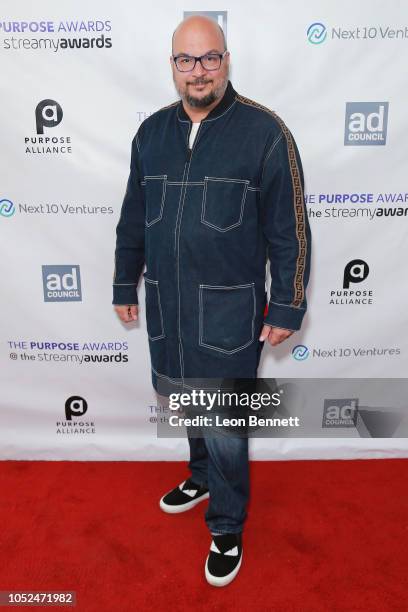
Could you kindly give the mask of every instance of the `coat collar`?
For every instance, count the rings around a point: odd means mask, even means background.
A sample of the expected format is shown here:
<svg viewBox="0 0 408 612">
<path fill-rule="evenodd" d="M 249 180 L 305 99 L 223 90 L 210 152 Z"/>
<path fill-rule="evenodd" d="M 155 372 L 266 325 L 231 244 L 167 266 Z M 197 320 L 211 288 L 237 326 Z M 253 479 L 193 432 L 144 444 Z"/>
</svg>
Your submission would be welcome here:
<svg viewBox="0 0 408 612">
<path fill-rule="evenodd" d="M 202 121 L 206 121 L 216 119 L 221 116 L 224 112 L 230 108 L 235 101 L 237 93 L 233 87 L 230 80 L 228 80 L 228 84 L 223 96 L 220 101 L 210 112 Z M 184 109 L 183 104 L 181 99 L 178 104 L 177 111 L 177 116 L 180 121 L 184 121 L 191 122 L 190 118 Z"/>
</svg>

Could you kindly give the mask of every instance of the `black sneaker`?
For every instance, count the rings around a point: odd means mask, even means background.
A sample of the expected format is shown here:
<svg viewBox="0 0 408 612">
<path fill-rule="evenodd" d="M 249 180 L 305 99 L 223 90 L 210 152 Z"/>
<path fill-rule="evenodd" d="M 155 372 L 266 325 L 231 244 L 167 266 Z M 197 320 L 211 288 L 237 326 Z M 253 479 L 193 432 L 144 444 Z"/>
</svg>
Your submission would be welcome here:
<svg viewBox="0 0 408 612">
<path fill-rule="evenodd" d="M 230 534 L 212 535 L 212 541 L 209 554 L 206 560 L 205 569 L 205 576 L 209 584 L 220 587 L 224 586 L 230 583 L 237 575 L 241 565 L 243 552 L 242 549 L 242 533 Z"/>
<path fill-rule="evenodd" d="M 188 510 L 209 497 L 209 491 L 207 487 L 203 487 L 195 483 L 189 478 L 176 487 L 161 498 L 159 504 L 162 510 L 167 513 L 180 513 Z"/>
</svg>

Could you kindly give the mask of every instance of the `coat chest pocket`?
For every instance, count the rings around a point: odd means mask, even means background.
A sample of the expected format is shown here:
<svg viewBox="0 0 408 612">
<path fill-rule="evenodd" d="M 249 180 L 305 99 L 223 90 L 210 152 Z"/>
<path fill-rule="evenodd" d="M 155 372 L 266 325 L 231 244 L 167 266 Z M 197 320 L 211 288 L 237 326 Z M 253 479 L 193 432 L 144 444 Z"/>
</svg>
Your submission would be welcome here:
<svg viewBox="0 0 408 612">
<path fill-rule="evenodd" d="M 232 354 L 249 346 L 254 341 L 254 326 L 256 310 L 256 299 L 254 283 L 239 285 L 227 286 L 199 285 L 199 345 L 211 349 L 228 354 Z"/>
<path fill-rule="evenodd" d="M 144 273 L 145 287 L 146 322 L 148 336 L 150 340 L 158 340 L 165 337 L 162 310 L 160 296 L 159 282 L 148 278 Z"/>
<path fill-rule="evenodd" d="M 158 175 L 154 176 L 145 176 L 141 184 L 144 188 L 146 209 L 145 226 L 149 227 L 161 220 L 163 215 L 166 193 L 167 179 L 167 175 Z"/>
<path fill-rule="evenodd" d="M 242 224 L 242 222 L 249 180 L 211 177 L 204 177 L 204 184 L 201 217 L 201 222 L 206 225 L 220 232 L 226 232 Z"/>
</svg>

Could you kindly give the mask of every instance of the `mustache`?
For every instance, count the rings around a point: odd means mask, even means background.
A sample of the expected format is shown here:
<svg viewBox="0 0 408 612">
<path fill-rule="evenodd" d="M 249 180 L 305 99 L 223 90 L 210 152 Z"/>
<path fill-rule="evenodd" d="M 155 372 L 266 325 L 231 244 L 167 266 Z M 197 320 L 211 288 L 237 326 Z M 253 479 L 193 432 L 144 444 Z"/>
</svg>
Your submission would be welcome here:
<svg viewBox="0 0 408 612">
<path fill-rule="evenodd" d="M 211 80 L 207 80 L 202 78 L 197 78 L 196 80 L 189 83 L 187 84 L 198 85 L 203 85 L 211 82 Z"/>
</svg>

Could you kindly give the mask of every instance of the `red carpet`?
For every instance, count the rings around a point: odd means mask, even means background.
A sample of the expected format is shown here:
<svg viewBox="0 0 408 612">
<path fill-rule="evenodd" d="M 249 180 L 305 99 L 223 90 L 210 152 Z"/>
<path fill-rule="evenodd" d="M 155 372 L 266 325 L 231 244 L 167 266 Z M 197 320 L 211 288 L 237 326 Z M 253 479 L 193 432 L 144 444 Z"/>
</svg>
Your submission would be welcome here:
<svg viewBox="0 0 408 612">
<path fill-rule="evenodd" d="M 244 539 L 243 567 L 234 583 L 221 590 L 206 584 L 203 568 L 210 541 L 203 517 L 207 501 L 183 515 L 164 515 L 158 507 L 158 498 L 187 475 L 185 462 L 46 462 L 8 461 L 0 463 L 1 568 L 0 573 L 0 590 L 71 590 L 77 593 L 76 609 L 82 612 L 188 610 L 251 610 L 285 612 L 405 612 L 408 608 L 408 545 L 407 460 L 387 460 L 256 462 L 251 463 L 252 496 Z"/>
</svg>

